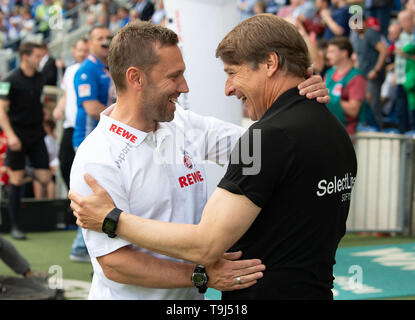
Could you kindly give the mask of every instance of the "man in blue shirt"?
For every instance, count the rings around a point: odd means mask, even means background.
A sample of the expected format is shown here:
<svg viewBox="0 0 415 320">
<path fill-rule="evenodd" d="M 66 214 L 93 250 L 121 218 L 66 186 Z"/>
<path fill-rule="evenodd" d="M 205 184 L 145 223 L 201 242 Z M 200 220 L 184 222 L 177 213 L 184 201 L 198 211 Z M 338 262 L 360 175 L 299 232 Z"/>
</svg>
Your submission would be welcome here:
<svg viewBox="0 0 415 320">
<path fill-rule="evenodd" d="M 89 45 L 90 53 L 87 59 L 81 65 L 74 77 L 74 86 L 77 98 L 77 113 L 73 136 L 73 146 L 75 151 L 90 132 L 91 133 L 98 123 L 100 113 L 115 101 L 115 87 L 109 73 L 108 63 L 107 61 L 111 36 L 110 30 L 103 26 L 96 26 L 89 32 Z M 70 255 L 70 259 L 75 261 L 86 262 L 90 261 L 80 228 L 78 228 L 78 233 L 73 243 Z"/>
<path fill-rule="evenodd" d="M 331 0 L 334 7 L 331 11 L 327 9 L 322 10 L 320 13 L 321 17 L 324 22 L 326 26 L 323 37 L 326 40 L 330 40 L 336 36 L 340 36 L 349 37 L 350 31 L 349 20 L 351 16 L 349 12 L 349 6 L 346 0 Z"/>
<path fill-rule="evenodd" d="M 96 126 L 98 122 L 100 113 L 115 100 L 115 88 L 111 79 L 107 62 L 109 41 L 111 36 L 110 30 L 105 27 L 98 26 L 92 29 L 89 35 L 89 41 L 90 53 L 87 59 L 81 65 L 74 78 L 74 85 L 77 96 L 78 111 L 74 130 L 73 141 L 73 145 L 76 149 L 85 138 Z"/>
</svg>

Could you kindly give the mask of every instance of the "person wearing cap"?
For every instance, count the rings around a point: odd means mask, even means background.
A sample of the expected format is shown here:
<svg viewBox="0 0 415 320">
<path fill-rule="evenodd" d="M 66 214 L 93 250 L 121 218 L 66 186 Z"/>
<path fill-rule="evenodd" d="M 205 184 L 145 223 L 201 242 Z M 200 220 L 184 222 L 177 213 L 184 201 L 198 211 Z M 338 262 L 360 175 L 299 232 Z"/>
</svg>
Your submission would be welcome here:
<svg viewBox="0 0 415 320">
<path fill-rule="evenodd" d="M 242 257 L 246 259 L 259 258 L 266 267 L 262 278 L 245 289 L 222 292 L 222 299 L 332 299 L 333 269 L 336 248 L 346 229 L 345 223 L 349 209 L 351 192 L 355 179 L 357 166 L 354 148 L 345 129 L 324 104 L 301 95 L 298 86 L 305 81 L 310 61 L 307 45 L 295 26 L 276 15 L 259 14 L 244 21 L 228 33 L 218 46 L 216 54 L 223 62 L 226 75 L 225 94 L 241 100 L 248 109 L 250 118 L 256 122 L 238 140 L 230 156 L 227 172 L 204 207 L 200 221 L 191 223 L 177 219 L 146 219 L 155 206 L 166 204 L 167 211 L 179 201 L 181 210 L 177 214 L 186 215 L 185 197 L 179 195 L 200 186 L 200 175 L 181 175 L 174 171 L 176 167 L 180 170 L 193 167 L 189 162 L 172 164 L 168 176 L 150 180 L 159 188 L 165 188 L 165 181 L 169 181 L 173 192 L 177 192 L 178 200 L 170 202 L 165 201 L 165 192 L 157 191 L 155 195 L 132 191 L 126 187 L 136 206 L 127 213 L 125 207 L 117 209 L 113 201 L 122 186 L 118 180 L 107 181 L 97 174 L 92 165 L 84 170 L 93 174 L 86 178 L 90 188 L 84 185 L 83 195 L 88 190 L 89 197 L 82 196 L 73 189 L 69 194 L 78 225 L 97 231 L 103 231 L 119 241 L 126 241 L 155 252 L 210 267 L 226 252 L 242 250 Z M 177 46 L 158 46 L 159 55 L 184 66 Z M 182 112 L 172 105 L 162 105 L 159 111 L 173 121 L 168 126 L 175 126 L 174 122 L 183 118 Z M 155 131 L 156 140 L 150 135 L 155 151 L 164 141 L 168 141 L 165 123 L 159 123 L 162 132 Z M 237 288 L 253 281 L 252 275 L 233 275 L 232 281 Z M 144 81 L 128 71 L 122 75 L 137 90 Z M 191 158 L 199 160 L 207 148 L 203 148 L 197 153 L 188 152 Z M 158 166 L 166 165 L 161 151 L 156 153 Z M 203 141 L 207 134 L 198 130 L 194 141 Z M 165 82 L 153 72 L 154 86 Z M 160 58 L 160 66 L 169 65 L 164 58 Z M 185 121 L 190 130 L 194 121 Z M 184 81 L 180 72 L 176 81 Z M 199 171 L 200 161 L 193 162 Z M 151 178 L 143 179 L 136 177 L 143 183 Z M 136 150 L 132 147 L 126 157 Z M 149 197 L 156 199 L 150 205 Z M 179 143 L 174 150 L 181 150 Z M 252 153 L 252 161 L 246 161 Z M 102 182 L 109 195 L 101 186 Z"/>
<path fill-rule="evenodd" d="M 352 33 L 350 39 L 358 60 L 359 69 L 367 80 L 366 93 L 366 101 L 371 108 L 376 118 L 376 122 L 381 131 L 383 128 L 383 119 L 381 101 L 381 88 L 385 78 L 385 64 L 388 54 L 388 48 L 382 39 L 379 22 L 375 17 L 365 17 L 361 28 L 355 29 Z"/>
<path fill-rule="evenodd" d="M 89 133 L 96 127 L 101 112 L 114 102 L 115 98 L 115 88 L 109 72 L 108 61 L 109 42 L 111 38 L 111 33 L 109 29 L 104 26 L 96 25 L 90 30 L 88 38 L 89 52 L 88 57 L 84 60 L 75 74 L 74 79 L 74 87 L 76 94 L 77 111 L 74 129 L 72 139 L 73 148 L 76 150 Z M 70 254 L 70 259 L 74 261 L 85 262 L 89 262 L 90 260 L 82 235 L 81 229 L 79 227 L 77 234 L 74 240 Z"/>
</svg>

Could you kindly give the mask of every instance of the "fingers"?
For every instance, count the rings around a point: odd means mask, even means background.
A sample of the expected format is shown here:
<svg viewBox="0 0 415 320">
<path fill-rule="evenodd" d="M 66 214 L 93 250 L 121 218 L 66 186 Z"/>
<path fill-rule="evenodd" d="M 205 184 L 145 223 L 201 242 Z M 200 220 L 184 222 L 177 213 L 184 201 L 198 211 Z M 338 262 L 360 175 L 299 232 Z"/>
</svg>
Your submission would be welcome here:
<svg viewBox="0 0 415 320">
<path fill-rule="evenodd" d="M 307 93 L 306 96 L 309 99 L 313 99 L 319 97 L 323 98 L 327 98 L 328 96 L 328 89 L 326 88 L 322 89 L 319 89 L 312 92 Z"/>
<path fill-rule="evenodd" d="M 330 97 L 328 96 L 324 96 L 326 97 L 317 97 L 316 101 L 317 100 L 320 103 L 324 104 L 328 104 L 330 101 Z"/>
<path fill-rule="evenodd" d="M 98 193 L 96 192 L 100 191 L 104 190 L 98 183 L 96 179 L 94 177 L 87 173 L 84 174 L 84 179 L 86 182 L 90 187 L 94 193 Z"/>
<path fill-rule="evenodd" d="M 251 259 L 249 260 L 240 260 L 232 262 L 232 269 L 237 270 L 244 269 L 252 267 L 256 267 L 265 268 L 265 266 L 263 265 L 261 260 L 257 259 Z"/>
<path fill-rule="evenodd" d="M 312 76 L 313 74 L 313 70 L 314 72 L 313 67 L 310 67 L 308 68 L 307 69 L 306 77 L 308 78 Z"/>
<path fill-rule="evenodd" d="M 325 84 L 323 83 L 314 83 L 316 84 L 311 84 L 305 88 L 301 89 L 299 93 L 301 94 L 299 95 L 306 95 L 307 93 L 307 98 L 309 98 L 309 93 L 312 94 L 314 94 L 314 98 L 315 97 L 319 95 L 315 92 L 319 93 L 321 89 L 322 90 L 326 89 Z"/>
<path fill-rule="evenodd" d="M 262 278 L 264 273 L 260 272 L 259 272 L 251 274 L 238 276 L 232 279 L 233 283 L 233 285 L 225 289 L 224 291 L 230 291 L 244 289 L 249 287 L 257 283 L 258 279 Z"/>
<path fill-rule="evenodd" d="M 228 252 L 224 253 L 223 258 L 227 260 L 233 260 L 231 261 L 239 259 L 242 255 L 242 251 L 238 251 L 236 252 Z"/>
<path fill-rule="evenodd" d="M 303 89 L 309 89 L 306 87 L 309 87 L 311 85 L 319 83 L 323 83 L 323 87 L 325 87 L 325 85 L 323 80 L 320 75 L 316 75 L 312 76 L 306 80 L 300 83 L 297 87 L 300 91 Z M 301 95 L 301 92 L 300 93 Z"/>
<path fill-rule="evenodd" d="M 68 194 L 68 197 L 71 201 L 71 205 L 70 205 L 73 210 L 79 211 L 80 208 L 82 204 L 82 201 L 83 197 L 75 192 L 71 190 L 70 190 Z"/>
</svg>

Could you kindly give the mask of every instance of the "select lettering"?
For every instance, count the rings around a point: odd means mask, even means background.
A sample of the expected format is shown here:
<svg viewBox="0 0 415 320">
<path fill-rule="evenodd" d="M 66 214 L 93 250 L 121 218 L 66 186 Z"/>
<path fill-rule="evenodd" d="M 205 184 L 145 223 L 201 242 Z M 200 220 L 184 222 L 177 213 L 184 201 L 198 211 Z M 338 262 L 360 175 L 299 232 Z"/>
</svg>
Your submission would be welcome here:
<svg viewBox="0 0 415 320">
<path fill-rule="evenodd" d="M 355 177 L 354 177 L 350 174 L 344 174 L 346 175 L 342 178 L 337 178 L 335 175 L 333 179 L 328 181 L 325 179 L 320 180 L 318 184 L 318 191 L 316 192 L 317 196 L 321 197 L 327 194 L 331 194 L 341 192 L 345 190 L 351 190 L 353 187 L 355 183 Z"/>
</svg>

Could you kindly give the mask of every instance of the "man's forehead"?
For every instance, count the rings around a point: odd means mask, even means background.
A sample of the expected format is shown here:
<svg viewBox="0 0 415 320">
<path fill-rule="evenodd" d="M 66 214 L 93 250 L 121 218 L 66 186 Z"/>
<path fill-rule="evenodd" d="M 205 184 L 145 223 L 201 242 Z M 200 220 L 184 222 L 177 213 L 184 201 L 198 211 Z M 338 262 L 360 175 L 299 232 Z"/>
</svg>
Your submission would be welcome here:
<svg viewBox="0 0 415 320">
<path fill-rule="evenodd" d="M 165 68 L 170 69 L 182 69 L 184 70 L 186 68 L 180 48 L 176 45 L 172 46 L 164 46 L 158 47 L 159 54 L 161 58 L 161 64 L 163 64 Z"/>
<path fill-rule="evenodd" d="M 93 30 L 92 30 L 91 34 L 91 38 L 95 38 L 105 36 L 109 36 L 111 31 L 105 28 L 97 28 Z"/>
</svg>

